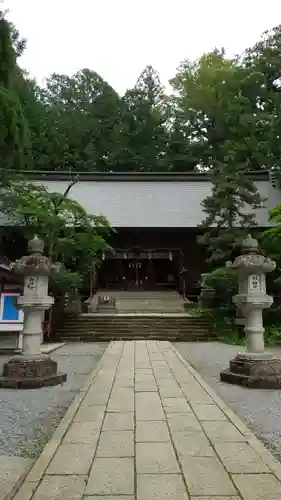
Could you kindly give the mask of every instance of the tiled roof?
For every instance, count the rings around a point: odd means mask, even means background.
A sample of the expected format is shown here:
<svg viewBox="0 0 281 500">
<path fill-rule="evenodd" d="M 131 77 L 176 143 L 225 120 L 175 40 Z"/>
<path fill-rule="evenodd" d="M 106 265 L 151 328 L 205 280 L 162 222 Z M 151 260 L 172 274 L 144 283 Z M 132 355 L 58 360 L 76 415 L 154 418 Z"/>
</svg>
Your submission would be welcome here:
<svg viewBox="0 0 281 500">
<path fill-rule="evenodd" d="M 101 214 L 107 217 L 111 225 L 116 228 L 143 227 L 167 227 L 196 228 L 204 218 L 201 203 L 211 192 L 212 185 L 208 174 L 195 173 L 181 174 L 169 173 L 165 174 L 114 173 L 83 173 L 78 175 L 78 182 L 72 187 L 69 196 L 79 202 L 89 213 L 97 215 Z M 256 218 L 259 227 L 267 227 L 271 225 L 269 221 L 268 210 L 280 203 L 280 190 L 270 181 L 267 171 L 258 171 L 250 174 L 257 186 L 262 197 L 267 199 L 263 208 L 256 210 Z M 24 174 L 29 178 L 29 182 L 43 184 L 51 191 L 64 192 L 70 183 L 70 175 L 65 172 L 30 172 Z M 0 213 L 0 225 L 8 222 Z"/>
<path fill-rule="evenodd" d="M 194 180 L 186 181 L 176 180 L 172 182 L 162 181 L 137 180 L 125 181 L 121 180 L 117 182 L 108 180 L 87 181 L 83 180 L 74 185 L 69 196 L 79 202 L 89 213 L 97 215 L 101 214 L 106 216 L 113 227 L 196 227 L 201 223 L 204 216 L 202 210 L 201 203 L 211 192 L 211 183 L 207 180 Z M 263 198 L 267 198 L 264 208 L 257 210 L 257 221 L 260 228 L 269 226 L 268 209 L 277 205 L 280 201 L 280 192 L 267 179 L 255 182 Z M 63 192 L 68 186 L 68 181 L 43 181 L 49 190 Z"/>
</svg>

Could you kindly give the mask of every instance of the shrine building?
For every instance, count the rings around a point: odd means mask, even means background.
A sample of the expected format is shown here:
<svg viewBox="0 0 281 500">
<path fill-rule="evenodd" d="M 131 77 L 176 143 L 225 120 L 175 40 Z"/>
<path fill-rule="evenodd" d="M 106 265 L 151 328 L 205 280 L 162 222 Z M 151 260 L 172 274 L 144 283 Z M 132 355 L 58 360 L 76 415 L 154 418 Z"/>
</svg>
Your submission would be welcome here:
<svg viewBox="0 0 281 500">
<path fill-rule="evenodd" d="M 109 242 L 114 249 L 114 253 L 103 254 L 102 263 L 96 277 L 96 289 L 147 290 L 154 290 L 166 288 L 173 288 L 181 292 L 184 283 L 186 293 L 192 295 L 196 293 L 195 289 L 200 279 L 201 273 L 207 270 L 206 251 L 203 245 L 197 242 L 201 231 L 198 227 L 204 218 L 201 203 L 211 192 L 212 186 L 209 174 L 199 173 L 80 173 L 78 177 L 78 181 L 71 189 L 69 196 L 83 206 L 88 213 L 106 216 L 110 224 L 116 231 Z M 265 170 L 250 173 L 264 201 L 264 207 L 256 210 L 256 219 L 258 227 L 262 230 L 270 226 L 269 209 L 280 203 L 280 192 L 279 187 Z M 29 177 L 31 182 L 43 184 L 51 191 L 64 193 L 70 181 L 70 174 L 63 172 L 30 172 Z"/>
</svg>

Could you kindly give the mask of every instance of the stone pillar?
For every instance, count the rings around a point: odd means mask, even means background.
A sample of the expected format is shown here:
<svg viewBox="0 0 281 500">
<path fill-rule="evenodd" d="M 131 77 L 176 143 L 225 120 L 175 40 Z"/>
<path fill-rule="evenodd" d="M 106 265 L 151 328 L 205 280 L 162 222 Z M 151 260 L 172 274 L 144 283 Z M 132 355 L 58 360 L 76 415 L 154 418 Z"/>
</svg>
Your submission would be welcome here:
<svg viewBox="0 0 281 500">
<path fill-rule="evenodd" d="M 44 312 L 53 305 L 54 299 L 48 295 L 48 282 L 49 276 L 59 270 L 61 264 L 55 263 L 43 255 L 44 246 L 43 241 L 36 236 L 29 241 L 28 248 L 30 255 L 26 256 L 15 262 L 14 267 L 16 271 L 24 276 L 24 291 L 22 296 L 18 297 L 17 302 L 18 307 L 24 311 L 23 343 L 22 354 L 11 358 L 4 366 L 3 370 L 3 374 L 0 378 L 0 388 L 33 388 L 51 385 L 56 385 L 66 380 L 66 374 L 57 373 L 57 363 L 48 356 L 41 354 L 42 331 Z"/>
<path fill-rule="evenodd" d="M 230 368 L 220 373 L 221 381 L 253 388 L 281 388 L 281 359 L 274 358 L 271 353 L 265 353 L 264 346 L 263 309 L 268 308 L 273 304 L 273 298 L 266 293 L 266 273 L 273 271 L 276 267 L 276 263 L 259 252 L 258 241 L 249 235 L 243 242 L 243 254 L 237 257 L 234 262 L 227 262 L 226 265 L 235 271 L 238 277 L 238 294 L 233 297 L 233 301 L 242 313 L 245 318 L 245 328 L 246 340 L 245 351 L 238 354 L 234 359 L 230 361 Z"/>
</svg>

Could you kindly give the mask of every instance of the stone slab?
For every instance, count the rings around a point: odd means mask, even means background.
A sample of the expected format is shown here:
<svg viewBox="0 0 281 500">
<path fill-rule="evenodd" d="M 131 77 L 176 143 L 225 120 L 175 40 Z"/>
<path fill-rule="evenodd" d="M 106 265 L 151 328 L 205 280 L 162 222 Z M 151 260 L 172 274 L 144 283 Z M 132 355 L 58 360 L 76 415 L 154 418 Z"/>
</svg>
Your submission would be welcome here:
<svg viewBox="0 0 281 500">
<path fill-rule="evenodd" d="M 172 431 L 172 440 L 175 447 L 178 455 L 180 459 L 190 456 L 201 456 L 205 457 L 216 456 L 213 448 L 203 432 L 195 432 L 190 430 L 188 431 Z"/>
<path fill-rule="evenodd" d="M 91 406 L 98 405 L 103 406 L 107 405 L 109 398 L 109 391 L 104 390 L 103 388 L 103 392 L 95 391 L 89 391 L 85 397 L 83 403 L 84 405 Z"/>
<path fill-rule="evenodd" d="M 176 458 L 172 444 L 167 442 L 163 443 L 136 443 L 136 470 L 137 474 L 163 474 L 165 473 L 176 474 L 180 472 L 179 466 Z"/>
<path fill-rule="evenodd" d="M 27 474 L 29 470 L 32 463 L 31 459 L 16 456 L 0 455 L 0 499 L 5 498 L 8 494 L 12 492 L 17 485 L 21 483 L 21 478 Z"/>
<path fill-rule="evenodd" d="M 101 422 L 95 421 L 97 422 L 76 422 L 72 423 L 69 429 L 64 438 L 64 443 L 89 444 L 95 447 L 100 433 L 101 427 Z"/>
<path fill-rule="evenodd" d="M 77 412 L 74 417 L 74 421 L 81 422 L 98 422 L 102 423 L 105 413 L 105 406 L 87 406 L 82 404 L 79 408 Z"/>
<path fill-rule="evenodd" d="M 243 497 L 237 496 L 199 496 L 195 496 L 191 495 L 190 498 L 190 500 L 241 500 L 242 498 Z"/>
<path fill-rule="evenodd" d="M 163 398 L 162 400 L 162 404 L 166 412 L 173 413 L 188 413 L 192 411 L 190 405 L 189 405 L 184 397 L 180 398 L 174 397 L 170 397 L 172 398 Z"/>
<path fill-rule="evenodd" d="M 162 399 L 165 398 L 175 398 L 173 397 L 179 398 L 183 397 L 183 394 L 179 386 L 173 385 L 169 386 L 169 385 L 165 386 L 160 386 L 159 392 Z"/>
<path fill-rule="evenodd" d="M 167 421 L 171 432 L 176 431 L 201 431 L 202 433 L 202 428 L 199 422 L 193 414 L 191 413 L 182 414 L 178 413 L 167 413 Z"/>
<path fill-rule="evenodd" d="M 161 420 L 165 421 L 165 417 L 163 409 L 161 407 L 157 408 L 151 408 L 147 406 L 139 405 L 137 406 L 136 407 L 136 420 L 149 421 L 157 420 Z"/>
<path fill-rule="evenodd" d="M 53 458 L 47 470 L 47 474 L 60 475 L 73 475 L 80 474 L 85 475 L 89 472 L 93 458 L 95 450 L 95 445 L 94 447 L 90 444 L 61 444 L 58 449 Z"/>
<path fill-rule="evenodd" d="M 225 414 L 219 409 L 217 405 L 194 404 L 193 403 L 192 408 L 195 414 L 200 421 L 214 421 L 227 420 L 227 418 Z"/>
<path fill-rule="evenodd" d="M 133 431 L 125 430 L 116 430 L 114 431 L 105 431 L 101 433 L 97 450 L 96 455 L 98 457 L 134 457 L 134 436 Z"/>
<path fill-rule="evenodd" d="M 227 473 L 219 461 L 217 457 L 204 457 L 192 456 L 181 460 L 183 472 L 190 495 L 236 495 L 236 491 Z"/>
<path fill-rule="evenodd" d="M 84 491 L 86 486 L 87 478 L 86 476 L 80 476 L 76 475 L 70 476 L 52 476 L 45 475 L 43 479 L 31 500 L 71 500 L 82 500 Z"/>
<path fill-rule="evenodd" d="M 190 500 L 188 495 L 182 478 L 180 474 L 139 474 L 137 477 L 137 500 Z"/>
<path fill-rule="evenodd" d="M 168 427 L 165 421 L 137 421 L 136 426 L 136 442 L 170 442 L 170 436 Z"/>
<path fill-rule="evenodd" d="M 96 458 L 94 461 L 84 495 L 134 495 L 134 458 Z"/>
<path fill-rule="evenodd" d="M 201 423 L 204 430 L 209 438 L 213 443 L 220 442 L 235 442 L 246 441 L 246 438 L 238 430 L 233 424 L 228 421 L 206 421 Z"/>
<path fill-rule="evenodd" d="M 228 442 L 226 443 L 218 443 L 214 445 L 215 450 L 228 472 L 233 473 L 241 474 L 248 473 L 268 473 L 271 471 L 269 469 L 255 450 L 248 444 L 239 442 L 239 443 Z"/>
<path fill-rule="evenodd" d="M 116 413 L 107 413 L 105 417 L 102 429 L 104 431 L 127 430 L 134 430 L 134 413 L 132 412 L 127 413 L 125 412 L 118 412 Z"/>
<path fill-rule="evenodd" d="M 271 474 L 240 474 L 238 475 L 233 475 L 232 478 L 235 484 L 242 496 L 243 500 L 280 500 L 281 496 L 281 484 L 275 476 Z"/>
<path fill-rule="evenodd" d="M 128 495 L 115 495 L 113 496 L 109 495 L 105 495 L 99 496 L 101 495 L 88 496 L 88 495 L 83 497 L 83 500 L 135 500 L 134 496 Z"/>
</svg>

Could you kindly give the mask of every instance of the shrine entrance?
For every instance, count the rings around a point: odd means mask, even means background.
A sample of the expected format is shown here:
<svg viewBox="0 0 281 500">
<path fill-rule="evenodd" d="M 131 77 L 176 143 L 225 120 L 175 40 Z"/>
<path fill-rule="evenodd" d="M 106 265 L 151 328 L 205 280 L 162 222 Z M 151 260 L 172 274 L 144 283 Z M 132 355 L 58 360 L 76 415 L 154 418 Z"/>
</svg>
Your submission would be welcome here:
<svg viewBox="0 0 281 500">
<path fill-rule="evenodd" d="M 159 288 L 177 288 L 178 273 L 177 264 L 173 259 L 172 251 L 157 251 L 133 251 L 125 252 L 118 251 L 112 256 L 106 256 L 99 273 L 99 287 L 105 289 L 142 290 L 155 290 Z"/>
<path fill-rule="evenodd" d="M 149 279 L 147 270 L 148 266 L 148 262 L 144 259 L 140 260 L 128 260 L 123 263 L 124 274 L 125 280 L 125 285 L 127 289 L 144 289 L 148 287 L 149 283 Z"/>
</svg>

